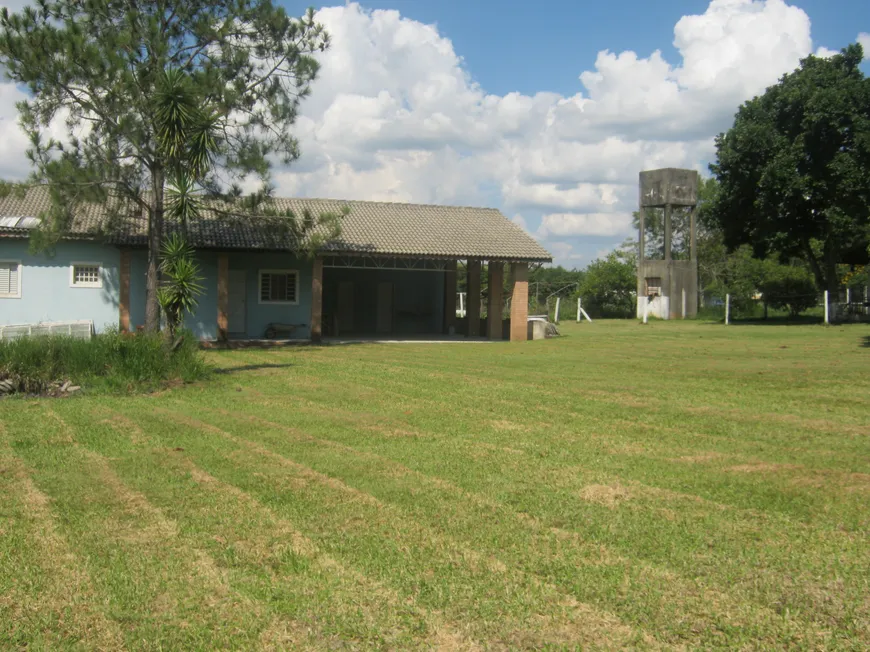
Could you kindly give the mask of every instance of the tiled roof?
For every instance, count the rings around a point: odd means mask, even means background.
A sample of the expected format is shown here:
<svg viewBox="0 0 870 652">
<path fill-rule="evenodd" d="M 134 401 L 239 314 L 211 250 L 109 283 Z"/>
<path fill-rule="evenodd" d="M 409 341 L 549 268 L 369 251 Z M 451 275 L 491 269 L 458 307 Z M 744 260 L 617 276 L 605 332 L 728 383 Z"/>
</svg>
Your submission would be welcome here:
<svg viewBox="0 0 870 652">
<path fill-rule="evenodd" d="M 377 255 L 430 257 L 455 259 L 472 258 L 541 262 L 550 261 L 552 257 L 539 243 L 495 209 L 378 202 L 275 198 L 271 206 L 279 212 L 289 211 L 300 216 L 306 209 L 315 215 L 328 212 L 339 213 L 346 207 L 350 212 L 343 218 L 341 236 L 324 248 L 332 252 Z M 189 225 L 188 237 L 197 248 L 261 250 L 291 249 L 295 243 L 272 228 L 275 218 L 239 217 L 221 217 L 212 214 Z M 146 220 L 135 210 L 110 229 L 107 226 L 107 211 L 99 204 L 87 204 L 78 209 L 68 235 L 73 238 L 100 237 L 115 245 L 145 246 L 147 231 Z M 32 188 L 23 199 L 12 194 L 0 200 L 0 236 L 23 237 L 34 222 L 20 218 L 36 218 L 50 207 L 48 195 L 43 188 Z"/>
</svg>

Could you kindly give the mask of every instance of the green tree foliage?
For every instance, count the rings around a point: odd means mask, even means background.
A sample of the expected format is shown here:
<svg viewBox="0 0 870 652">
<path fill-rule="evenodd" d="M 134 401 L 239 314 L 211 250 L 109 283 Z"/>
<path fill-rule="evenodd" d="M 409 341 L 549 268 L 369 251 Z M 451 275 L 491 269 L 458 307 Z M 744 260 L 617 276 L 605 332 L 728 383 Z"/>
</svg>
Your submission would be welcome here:
<svg viewBox="0 0 870 652">
<path fill-rule="evenodd" d="M 812 274 L 804 267 L 785 265 L 767 266 L 765 277 L 761 282 L 759 288 L 763 295 L 764 302 L 772 308 L 788 310 L 790 317 L 795 318 L 802 312 L 811 308 L 817 303 L 817 289 Z"/>
<path fill-rule="evenodd" d="M 870 213 L 870 82 L 859 69 L 864 54 L 860 45 L 854 44 L 828 60 L 811 56 L 803 60 L 799 69 L 785 76 L 762 95 L 741 105 L 732 128 L 716 138 L 717 161 L 710 167 L 720 183 L 710 217 L 722 227 L 725 243 L 730 249 L 748 243 L 758 258 L 773 254 L 786 258 L 799 257 L 807 262 L 819 286 L 834 291 L 838 285 L 837 264 L 866 262 Z"/>
<path fill-rule="evenodd" d="M 715 276 L 702 288 L 706 294 L 724 302 L 726 295 L 730 295 L 730 303 L 733 314 L 740 316 L 748 316 L 752 314 L 757 303 L 756 298 L 759 292 L 759 287 L 764 278 L 764 261 L 754 257 L 750 246 L 741 246 L 730 253 L 726 253 L 723 244 L 721 258 L 716 261 L 715 268 Z"/>
<path fill-rule="evenodd" d="M 636 261 L 622 252 L 616 251 L 608 254 L 606 258 L 593 261 L 586 269 L 580 287 L 580 296 L 583 300 L 584 309 L 593 317 L 604 317 L 627 318 L 634 316 L 636 296 Z"/>
<path fill-rule="evenodd" d="M 270 0 L 160 0 L 156 2 L 104 0 L 40 0 L 18 13 L 0 12 L 0 64 L 12 80 L 27 87 L 31 97 L 19 105 L 22 123 L 31 140 L 29 155 L 35 169 L 33 182 L 48 185 L 53 205 L 43 218 L 43 240 L 50 242 L 64 233 L 79 202 L 103 202 L 120 218 L 134 210 L 149 215 L 146 326 L 153 331 L 159 327 L 158 290 L 159 249 L 162 242 L 167 183 L 189 199 L 196 179 L 181 177 L 173 162 L 191 154 L 177 150 L 178 142 L 161 137 L 161 128 L 171 116 L 162 115 L 155 99 L 165 90 L 166 74 L 182 74 L 190 96 L 207 109 L 212 161 L 200 184 L 213 195 L 222 195 L 234 211 L 265 212 L 264 200 L 270 194 L 269 170 L 272 159 L 292 162 L 300 153 L 291 132 L 301 100 L 307 95 L 319 68 L 313 54 L 328 47 L 329 37 L 310 12 L 296 20 Z M 249 177 L 262 180 L 262 190 L 242 202 L 238 182 Z M 293 231 L 313 232 L 321 217 L 301 216 Z M 50 135 L 60 122 L 67 128 L 63 141 Z M 321 219 L 334 224 L 335 215 Z"/>
<path fill-rule="evenodd" d="M 185 314 L 195 311 L 199 297 L 203 292 L 201 270 L 195 260 L 195 253 L 180 234 L 174 233 L 167 237 L 162 245 L 160 268 L 162 274 L 161 283 L 158 293 L 158 299 L 165 316 L 170 337 L 174 339 L 176 334 L 183 324 Z"/>
</svg>

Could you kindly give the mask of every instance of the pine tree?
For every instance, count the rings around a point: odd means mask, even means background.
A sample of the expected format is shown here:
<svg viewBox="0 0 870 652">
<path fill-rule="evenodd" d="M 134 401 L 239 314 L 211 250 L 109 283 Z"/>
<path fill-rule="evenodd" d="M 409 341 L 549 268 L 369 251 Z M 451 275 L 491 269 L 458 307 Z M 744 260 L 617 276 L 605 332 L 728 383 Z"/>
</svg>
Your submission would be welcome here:
<svg viewBox="0 0 870 652">
<path fill-rule="evenodd" d="M 148 261 L 146 303 L 146 328 L 159 329 L 158 278 L 168 183 L 185 181 L 173 174 L 173 153 L 160 138 L 161 117 L 156 99 L 169 72 L 183 75 L 191 94 L 212 111 L 208 133 L 213 135 L 211 164 L 203 179 L 187 179 L 212 194 L 237 199 L 241 178 L 259 178 L 263 189 L 238 207 L 254 211 L 270 193 L 269 163 L 276 158 L 288 164 L 299 156 L 298 144 L 291 132 L 301 100 L 308 94 L 319 68 L 314 54 L 329 47 L 329 37 L 310 9 L 303 18 L 292 18 L 270 0 L 41 0 L 17 13 L 0 12 L 0 63 L 10 79 L 29 88 L 29 97 L 19 105 L 22 125 L 31 140 L 28 155 L 34 167 L 32 182 L 48 186 L 53 206 L 43 217 L 42 237 L 49 244 L 63 234 L 80 202 L 103 202 L 116 218 L 134 209 L 148 216 Z M 306 217 L 295 230 L 310 229 L 335 216 Z M 50 133 L 63 123 L 66 137 L 56 139 Z"/>
</svg>

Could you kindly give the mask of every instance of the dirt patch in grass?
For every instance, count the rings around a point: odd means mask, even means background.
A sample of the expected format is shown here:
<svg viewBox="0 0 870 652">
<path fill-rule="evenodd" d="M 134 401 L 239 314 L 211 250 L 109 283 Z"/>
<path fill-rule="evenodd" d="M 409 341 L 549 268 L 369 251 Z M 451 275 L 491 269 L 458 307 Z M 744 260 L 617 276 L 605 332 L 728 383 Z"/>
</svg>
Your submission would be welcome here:
<svg viewBox="0 0 870 652">
<path fill-rule="evenodd" d="M 765 474 L 796 470 L 805 468 L 799 465 L 779 463 L 763 462 L 754 462 L 727 467 L 724 471 L 740 473 L 754 473 Z"/>
<path fill-rule="evenodd" d="M 631 498 L 631 491 L 627 488 L 617 483 L 609 485 L 591 484 L 580 490 L 579 495 L 583 500 L 601 505 L 612 509 Z"/>
<path fill-rule="evenodd" d="M 99 414 L 104 414 L 107 416 L 98 423 L 109 425 L 119 433 L 128 437 L 135 446 L 142 446 L 147 442 L 148 438 L 140 426 L 130 419 L 119 413 L 106 409 L 97 408 L 93 411 Z"/>
<path fill-rule="evenodd" d="M 506 642 L 508 649 L 605 649 L 614 650 L 631 648 L 631 642 L 640 639 L 644 641 L 646 646 L 658 647 L 653 638 L 643 635 L 639 635 L 613 615 L 601 612 L 590 606 L 579 602 L 572 596 L 566 596 L 555 606 L 559 615 L 537 615 L 523 631 L 515 632 Z"/>
<path fill-rule="evenodd" d="M 401 428 L 395 428 L 388 425 L 369 425 L 364 427 L 366 431 L 373 432 L 390 439 L 403 438 L 410 439 L 431 438 L 431 435 L 425 435 L 417 431 L 409 430 Z"/>
<path fill-rule="evenodd" d="M 331 649 L 324 644 L 317 646 L 313 645 L 311 640 L 312 630 L 298 622 L 285 617 L 275 616 L 263 630 L 259 639 L 260 648 L 267 652 L 303 649 L 314 650 Z M 334 649 L 340 649 L 339 645 Z"/>
<path fill-rule="evenodd" d="M 715 452 L 705 452 L 701 453 L 681 456 L 677 458 L 673 458 L 673 461 L 691 464 L 704 464 L 724 459 L 726 456 L 721 453 Z"/>
<path fill-rule="evenodd" d="M 529 426 L 511 421 L 507 420 L 494 420 L 490 422 L 491 427 L 497 430 L 516 432 L 528 432 L 531 430 Z"/>
</svg>

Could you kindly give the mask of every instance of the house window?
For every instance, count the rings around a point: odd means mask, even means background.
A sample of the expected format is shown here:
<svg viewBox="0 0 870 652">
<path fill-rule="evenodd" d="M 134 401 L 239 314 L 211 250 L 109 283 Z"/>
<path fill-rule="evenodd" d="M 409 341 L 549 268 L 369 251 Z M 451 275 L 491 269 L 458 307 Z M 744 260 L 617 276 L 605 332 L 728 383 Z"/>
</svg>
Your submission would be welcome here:
<svg viewBox="0 0 870 652">
<path fill-rule="evenodd" d="M 70 283 L 71 287 L 98 288 L 102 287 L 102 268 L 101 263 L 89 262 L 77 262 L 71 264 L 71 278 Z"/>
<path fill-rule="evenodd" d="M 298 272 L 294 270 L 261 270 L 259 274 L 260 289 L 259 298 L 259 303 L 298 304 Z"/>
<path fill-rule="evenodd" d="M 0 261 L 0 298 L 21 298 L 21 263 L 17 261 Z"/>
</svg>

